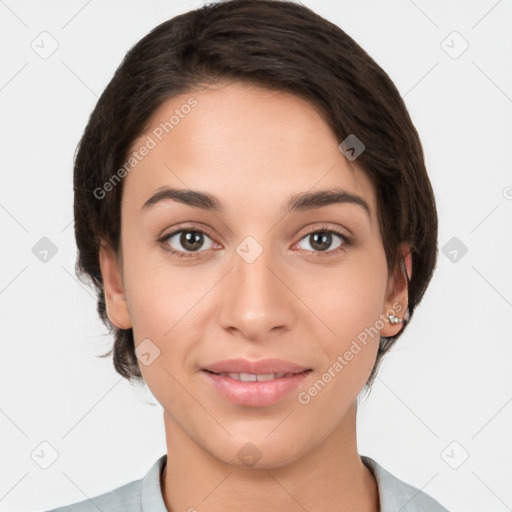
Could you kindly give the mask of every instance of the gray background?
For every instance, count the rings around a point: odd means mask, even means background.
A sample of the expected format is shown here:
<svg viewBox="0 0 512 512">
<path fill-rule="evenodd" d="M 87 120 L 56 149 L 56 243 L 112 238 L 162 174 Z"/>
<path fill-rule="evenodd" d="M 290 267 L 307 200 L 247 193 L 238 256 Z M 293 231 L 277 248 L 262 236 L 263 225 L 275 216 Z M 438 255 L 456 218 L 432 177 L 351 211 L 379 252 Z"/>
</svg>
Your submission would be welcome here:
<svg viewBox="0 0 512 512">
<path fill-rule="evenodd" d="M 422 139 L 440 216 L 440 260 L 433 280 L 406 333 L 385 360 L 370 397 L 359 406 L 359 452 L 372 457 L 397 476 L 429 493 L 453 512 L 512 511 L 512 389 L 510 320 L 512 311 L 512 171 L 510 151 L 512 136 L 512 0 L 450 1 L 338 1 L 318 0 L 302 2 L 347 31 L 391 76 L 403 96 Z M 76 255 L 72 210 L 72 163 L 75 147 L 98 97 L 128 49 L 159 22 L 201 5 L 201 1 L 168 1 L 74 0 L 65 2 L 0 0 L 0 40 L 2 60 L 0 71 L 0 221 L 2 240 L 0 275 L 0 307 L 3 333 L 0 362 L 0 511 L 36 511 L 86 499 L 143 476 L 165 449 L 162 410 L 147 390 L 134 388 L 115 373 L 110 359 L 95 358 L 109 348 L 111 341 L 96 315 L 94 294 L 76 280 L 73 269 Z M 57 253 L 41 252 L 49 246 L 47 236 Z"/>
</svg>

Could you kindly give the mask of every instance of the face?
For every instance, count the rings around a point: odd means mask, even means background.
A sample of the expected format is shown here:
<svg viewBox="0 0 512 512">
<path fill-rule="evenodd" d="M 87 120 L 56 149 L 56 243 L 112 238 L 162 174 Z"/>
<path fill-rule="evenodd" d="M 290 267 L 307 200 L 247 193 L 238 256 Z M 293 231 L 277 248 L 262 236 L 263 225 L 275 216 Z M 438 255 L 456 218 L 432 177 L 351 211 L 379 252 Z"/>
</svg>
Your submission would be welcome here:
<svg viewBox="0 0 512 512">
<path fill-rule="evenodd" d="M 241 465 L 240 449 L 250 442 L 257 448 L 262 466 L 272 467 L 287 464 L 316 449 L 339 428 L 372 371 L 380 337 L 396 335 L 401 325 L 391 325 L 384 316 L 391 308 L 398 317 L 406 310 L 406 294 L 394 275 L 389 275 L 376 212 L 375 190 L 362 171 L 339 151 L 337 138 L 312 105 L 292 95 L 233 83 L 174 97 L 162 105 L 131 149 L 145 154 L 125 177 L 122 204 L 122 262 L 103 247 L 100 257 L 109 317 L 119 328 L 132 328 L 144 380 L 163 408 L 167 429 L 174 430 L 220 461 Z M 215 376 L 204 368 L 234 357 L 256 362 L 273 357 L 298 366 L 294 376 L 274 377 L 265 382 L 241 382 L 229 377 Z M 325 200 L 308 201 L 314 194 L 335 190 L 340 193 Z M 149 199 L 168 188 L 183 192 L 172 197 Z"/>
</svg>

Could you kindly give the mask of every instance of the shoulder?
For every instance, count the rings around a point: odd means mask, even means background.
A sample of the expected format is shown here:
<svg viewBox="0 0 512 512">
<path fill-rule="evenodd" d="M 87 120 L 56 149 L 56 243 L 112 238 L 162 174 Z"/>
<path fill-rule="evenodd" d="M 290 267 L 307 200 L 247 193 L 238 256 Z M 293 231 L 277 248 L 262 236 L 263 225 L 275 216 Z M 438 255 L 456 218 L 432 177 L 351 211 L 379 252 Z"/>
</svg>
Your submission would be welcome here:
<svg viewBox="0 0 512 512">
<path fill-rule="evenodd" d="M 115 512 L 119 511 L 130 512 L 140 512 L 140 495 L 142 479 L 125 484 L 122 486 L 100 495 L 89 499 L 65 506 L 60 507 L 46 512 L 98 512 L 98 510 L 105 512 Z"/>
<path fill-rule="evenodd" d="M 166 462 L 166 455 L 162 455 L 153 465 L 145 476 L 141 479 L 132 481 L 119 487 L 95 497 L 47 511 L 46 512 L 139 512 L 149 510 L 156 512 L 166 512 L 161 492 L 160 481 L 160 475 Z"/>
<path fill-rule="evenodd" d="M 366 456 L 361 456 L 363 463 L 371 470 L 375 477 L 377 482 L 380 500 L 381 512 L 394 512 L 399 509 L 402 512 L 449 512 L 439 502 L 424 492 L 396 477 L 380 465 L 374 460 Z"/>
</svg>

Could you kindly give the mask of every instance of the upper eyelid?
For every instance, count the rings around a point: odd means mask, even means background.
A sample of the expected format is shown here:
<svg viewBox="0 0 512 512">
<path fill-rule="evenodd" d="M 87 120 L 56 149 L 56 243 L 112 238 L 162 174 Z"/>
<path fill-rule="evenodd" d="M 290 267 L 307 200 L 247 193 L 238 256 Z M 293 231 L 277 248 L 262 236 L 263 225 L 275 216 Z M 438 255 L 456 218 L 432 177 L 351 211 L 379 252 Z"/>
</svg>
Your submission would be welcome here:
<svg viewBox="0 0 512 512">
<path fill-rule="evenodd" d="M 203 227 L 199 227 L 190 225 L 184 225 L 172 230 L 167 234 L 162 235 L 159 239 L 168 239 L 183 231 L 195 231 L 203 233 L 207 235 L 210 239 L 214 240 L 214 237 L 210 234 L 208 229 Z"/>
<path fill-rule="evenodd" d="M 344 240 L 344 243 L 348 243 L 351 241 L 351 237 L 341 232 L 341 228 L 339 227 L 335 228 L 331 226 L 327 226 L 325 222 L 320 226 L 314 227 L 302 234 L 294 244 L 295 245 L 306 237 L 319 232 L 331 232 L 340 237 Z M 214 237 L 210 235 L 207 228 L 190 225 L 185 225 L 177 228 L 167 234 L 163 235 L 158 239 L 166 241 L 183 231 L 194 231 L 201 232 L 210 238 L 213 242 L 218 243 Z M 197 253 L 206 251 L 194 251 Z M 186 252 L 185 250 L 180 252 Z"/>
<path fill-rule="evenodd" d="M 168 237 L 176 234 L 182 231 L 187 231 L 185 230 L 202 232 L 213 238 L 215 238 L 209 234 L 209 228 L 190 224 L 191 225 L 185 224 L 174 229 L 167 234 L 160 237 Z M 319 221 L 320 226 L 314 227 L 307 230 L 301 237 L 307 236 L 310 234 L 315 233 L 321 231 L 340 231 L 343 229 L 350 231 L 346 228 L 343 228 L 340 226 L 335 227 L 327 225 L 327 222 L 323 222 Z M 349 238 L 348 234 L 344 237 Z"/>
</svg>

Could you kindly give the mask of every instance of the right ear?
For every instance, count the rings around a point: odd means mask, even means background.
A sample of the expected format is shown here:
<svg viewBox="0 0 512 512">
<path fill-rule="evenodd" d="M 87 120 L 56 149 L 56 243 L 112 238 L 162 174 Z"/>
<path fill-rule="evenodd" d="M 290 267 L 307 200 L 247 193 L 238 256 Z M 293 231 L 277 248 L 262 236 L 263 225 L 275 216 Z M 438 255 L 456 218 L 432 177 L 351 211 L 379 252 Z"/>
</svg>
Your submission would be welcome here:
<svg viewBox="0 0 512 512">
<path fill-rule="evenodd" d="M 128 310 L 121 272 L 118 261 L 113 251 L 103 242 L 100 244 L 99 259 L 104 289 L 107 316 L 112 324 L 122 329 L 130 329 L 132 325 Z"/>
</svg>

